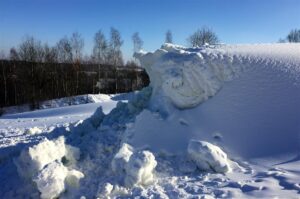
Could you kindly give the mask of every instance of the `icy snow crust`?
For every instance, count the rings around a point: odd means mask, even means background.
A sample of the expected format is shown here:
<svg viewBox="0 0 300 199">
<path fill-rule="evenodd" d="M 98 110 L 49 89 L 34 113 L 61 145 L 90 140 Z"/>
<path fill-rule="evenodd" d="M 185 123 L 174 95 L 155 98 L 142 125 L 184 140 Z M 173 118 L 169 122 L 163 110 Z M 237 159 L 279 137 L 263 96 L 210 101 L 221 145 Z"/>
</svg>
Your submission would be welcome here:
<svg viewBox="0 0 300 199">
<path fill-rule="evenodd" d="M 36 142 L 24 142 L 7 138 L 0 146 L 0 173 L 1 183 L 0 196 L 4 198 L 79 198 L 83 196 L 87 198 L 191 198 L 199 196 L 205 198 L 235 198 L 280 197 L 297 198 L 299 193 L 299 168 L 300 160 L 298 154 L 299 147 L 300 89 L 298 80 L 300 65 L 300 45 L 286 44 L 205 46 L 200 48 L 186 48 L 178 45 L 166 44 L 153 53 L 140 53 L 135 55 L 146 69 L 151 79 L 150 86 L 135 94 L 128 103 L 120 102 L 109 112 L 104 113 L 105 103 L 94 112 L 89 118 L 55 128 L 50 131 L 40 128 L 41 132 L 32 126 L 26 135 L 38 138 Z M 280 159 L 270 160 L 280 155 Z M 19 146 L 14 149 L 15 142 Z"/>
</svg>

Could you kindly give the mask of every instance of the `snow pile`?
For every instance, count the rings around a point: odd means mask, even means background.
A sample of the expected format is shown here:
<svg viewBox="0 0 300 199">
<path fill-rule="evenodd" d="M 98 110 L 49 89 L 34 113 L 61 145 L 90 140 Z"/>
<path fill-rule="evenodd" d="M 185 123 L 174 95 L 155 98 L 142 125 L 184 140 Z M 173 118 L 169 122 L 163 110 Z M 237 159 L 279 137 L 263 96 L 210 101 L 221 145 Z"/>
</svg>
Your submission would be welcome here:
<svg viewBox="0 0 300 199">
<path fill-rule="evenodd" d="M 227 172 L 231 170 L 227 157 L 227 155 L 219 147 L 205 141 L 191 140 L 188 146 L 188 153 L 193 161 L 195 161 L 196 164 L 199 169 L 206 171 L 210 171 L 223 173 Z"/>
<path fill-rule="evenodd" d="M 130 137 L 126 142 L 135 147 L 142 147 L 146 145 L 154 152 L 165 151 L 172 154 L 179 154 L 186 150 L 191 139 L 205 140 L 211 143 L 216 143 L 234 154 L 245 158 L 299 151 L 299 139 L 300 97 L 300 44 L 229 45 L 209 46 L 198 48 L 188 48 L 176 45 L 166 44 L 154 52 L 136 54 L 145 68 L 150 77 L 153 90 L 148 110 L 141 111 L 132 128 L 125 131 Z M 218 137 L 214 136 L 218 131 Z"/>
<path fill-rule="evenodd" d="M 287 175 L 281 176 L 268 174 L 273 164 L 256 165 L 249 162 L 258 157 L 276 157 L 285 153 L 297 154 L 299 150 L 300 86 L 299 82 L 300 60 L 300 45 L 291 45 L 217 46 L 206 46 L 199 48 L 187 48 L 167 43 L 155 52 L 136 54 L 150 76 L 151 82 L 150 86 L 134 94 L 128 103 L 119 102 L 114 109 L 107 111 L 99 107 L 91 117 L 73 124 L 67 123 L 47 134 L 47 138 L 35 145 L 29 144 L 23 150 L 15 162 L 21 177 L 30 174 L 25 180 L 27 187 L 19 191 L 14 183 L 2 184 L 4 188 L 0 192 L 8 198 L 27 196 L 28 191 L 34 193 L 38 190 L 43 198 L 85 198 L 191 198 L 195 197 L 236 198 L 288 196 L 290 198 L 296 198 L 299 191 L 297 181 L 300 172 L 295 167 L 285 170 Z M 280 166 L 292 162 L 299 161 L 299 155 L 295 158 L 277 162 Z M 11 162 L 1 159 L 0 171 L 8 167 Z M 37 187 L 29 185 L 32 180 L 36 183 Z M 9 154 L 10 149 L 6 149 L 2 154 Z M 72 117 L 69 110 L 63 114 Z M 10 175 L 6 174 L 2 179 Z M 32 194 L 32 198 L 37 196 Z"/>
</svg>

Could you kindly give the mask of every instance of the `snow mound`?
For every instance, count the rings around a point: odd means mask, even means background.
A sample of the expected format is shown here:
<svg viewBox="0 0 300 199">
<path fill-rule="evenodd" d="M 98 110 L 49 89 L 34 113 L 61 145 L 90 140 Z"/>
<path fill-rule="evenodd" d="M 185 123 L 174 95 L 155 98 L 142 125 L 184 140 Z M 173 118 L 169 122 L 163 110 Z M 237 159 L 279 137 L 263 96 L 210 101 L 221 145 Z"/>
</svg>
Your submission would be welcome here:
<svg viewBox="0 0 300 199">
<path fill-rule="evenodd" d="M 189 142 L 188 149 L 188 153 L 191 158 L 196 164 L 199 169 L 206 171 L 211 171 L 223 173 L 227 172 L 231 170 L 227 157 L 226 153 L 222 151 L 222 149 L 210 143 L 204 141 L 192 140 Z"/>
<path fill-rule="evenodd" d="M 295 152 L 299 150 L 300 86 L 300 44 L 229 45 L 207 46 L 196 48 L 189 48 L 170 44 L 166 44 L 154 52 L 135 54 L 149 75 L 151 81 L 150 85 L 153 89 L 148 109 L 142 111 L 138 116 L 132 128 L 127 130 L 129 136 L 127 143 L 131 144 L 134 148 L 146 146 L 154 152 L 164 151 L 174 154 L 179 154 L 186 150 L 190 139 L 205 140 L 211 143 L 218 141 L 218 146 L 222 146 L 235 155 L 246 158 Z M 219 132 L 218 137 L 214 136 L 215 132 Z"/>
</svg>

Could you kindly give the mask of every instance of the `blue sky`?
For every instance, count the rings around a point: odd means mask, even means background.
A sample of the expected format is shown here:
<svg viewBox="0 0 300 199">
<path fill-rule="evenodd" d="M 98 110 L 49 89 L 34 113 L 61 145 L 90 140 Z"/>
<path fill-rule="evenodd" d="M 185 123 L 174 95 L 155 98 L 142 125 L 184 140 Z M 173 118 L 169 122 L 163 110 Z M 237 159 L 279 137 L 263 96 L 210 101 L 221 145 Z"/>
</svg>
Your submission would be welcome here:
<svg viewBox="0 0 300 199">
<path fill-rule="evenodd" d="M 204 25 L 211 27 L 219 36 L 220 40 L 224 43 L 262 43 L 277 42 L 280 37 L 285 37 L 291 28 L 300 28 L 300 0 L 105 0 L 0 0 L 0 50 L 8 51 L 10 47 L 17 46 L 25 35 L 32 35 L 38 39 L 53 45 L 62 37 L 76 31 L 80 32 L 85 39 L 85 53 L 89 54 L 92 49 L 94 33 L 101 28 L 108 37 L 110 28 L 112 26 L 120 30 L 124 41 L 123 50 L 126 60 L 132 55 L 132 46 L 131 35 L 137 30 L 144 41 L 144 49 L 149 51 L 154 50 L 160 47 L 164 40 L 164 35 L 167 29 L 172 29 L 174 42 L 185 45 L 187 37 L 198 28 Z"/>
</svg>

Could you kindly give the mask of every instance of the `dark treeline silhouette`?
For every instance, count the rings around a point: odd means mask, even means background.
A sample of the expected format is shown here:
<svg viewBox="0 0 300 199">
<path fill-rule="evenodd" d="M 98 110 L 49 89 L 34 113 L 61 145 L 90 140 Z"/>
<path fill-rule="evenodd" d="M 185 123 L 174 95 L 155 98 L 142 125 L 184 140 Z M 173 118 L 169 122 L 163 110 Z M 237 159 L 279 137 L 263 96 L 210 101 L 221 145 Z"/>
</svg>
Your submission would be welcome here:
<svg viewBox="0 0 300 199">
<path fill-rule="evenodd" d="M 116 93 L 127 92 L 139 89 L 149 84 L 149 80 L 147 75 L 144 70 L 135 66 L 120 67 L 111 65 L 87 63 L 44 63 L 24 61 L 0 60 L 0 64 L 1 72 L 0 77 L 1 85 L 3 85 L 0 90 L 0 107 L 17 105 L 29 103 L 32 109 L 38 108 L 40 102 L 45 100 L 71 96 L 92 93 Z"/>
<path fill-rule="evenodd" d="M 110 31 L 110 36 L 108 41 L 101 30 L 95 33 L 93 49 L 91 55 L 83 55 L 84 41 L 80 33 L 75 32 L 70 36 L 65 36 L 59 40 L 55 45 L 51 46 L 31 36 L 25 36 L 19 46 L 10 48 L 9 56 L 4 59 L 0 60 L 0 67 L 1 71 L 0 78 L 0 107 L 18 105 L 29 103 L 32 109 L 38 108 L 41 101 L 52 99 L 85 94 L 105 93 L 107 94 L 125 92 L 136 90 L 148 85 L 149 81 L 148 77 L 144 70 L 139 68 L 135 60 L 130 60 L 125 64 L 122 56 L 121 47 L 123 43 L 120 32 L 116 29 L 112 27 Z M 138 37 L 139 40 L 133 40 L 135 46 L 139 41 L 139 48 L 142 48 L 142 40 Z"/>
</svg>

